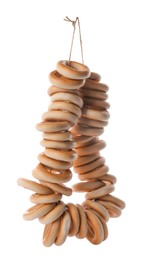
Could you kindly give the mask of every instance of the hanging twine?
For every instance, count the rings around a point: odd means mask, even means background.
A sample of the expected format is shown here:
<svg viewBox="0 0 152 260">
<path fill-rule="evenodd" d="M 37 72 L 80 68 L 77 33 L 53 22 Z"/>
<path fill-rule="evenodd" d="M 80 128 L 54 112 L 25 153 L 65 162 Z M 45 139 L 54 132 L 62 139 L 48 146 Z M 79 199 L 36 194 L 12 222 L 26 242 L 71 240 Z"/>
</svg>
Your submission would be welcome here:
<svg viewBox="0 0 152 260">
<path fill-rule="evenodd" d="M 81 32 L 80 21 L 79 17 L 75 17 L 77 18 L 74 20 L 69 19 L 66 15 L 66 18 L 64 20 L 68 22 L 71 22 L 74 28 L 73 31 L 71 44 L 69 56 L 69 64 L 70 64 L 72 52 L 74 39 L 76 29 L 76 25 L 78 22 L 79 33 L 80 45 L 81 49 L 81 53 L 82 63 L 84 64 L 83 52 L 82 39 Z"/>
</svg>

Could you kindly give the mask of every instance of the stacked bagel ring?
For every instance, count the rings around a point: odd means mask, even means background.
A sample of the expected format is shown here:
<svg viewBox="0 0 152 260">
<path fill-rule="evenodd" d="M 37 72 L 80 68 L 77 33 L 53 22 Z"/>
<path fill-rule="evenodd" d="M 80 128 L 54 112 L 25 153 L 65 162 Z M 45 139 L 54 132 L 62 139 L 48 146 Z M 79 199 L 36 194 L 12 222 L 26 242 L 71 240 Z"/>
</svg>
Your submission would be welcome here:
<svg viewBox="0 0 152 260">
<path fill-rule="evenodd" d="M 37 129 L 43 133 L 43 139 L 40 144 L 44 147 L 44 152 L 38 155 L 39 163 L 33 171 L 33 176 L 37 182 L 22 178 L 18 179 L 18 185 L 35 192 L 30 198 L 31 202 L 36 204 L 26 211 L 23 216 L 25 220 L 32 220 L 38 218 L 41 223 L 45 225 L 43 236 L 43 245 L 50 246 L 55 243 L 57 245 L 62 245 L 68 236 L 75 236 L 81 239 L 86 237 L 92 244 L 98 244 L 107 238 L 108 232 L 106 223 L 110 217 L 116 217 L 120 215 L 122 210 L 125 206 L 124 202 L 117 198 L 109 194 L 114 190 L 114 185 L 116 178 L 108 173 L 108 167 L 104 165 L 105 161 L 100 155 L 100 150 L 105 147 L 104 141 L 99 140 L 98 136 L 103 133 L 103 127 L 106 126 L 109 116 L 107 109 L 110 107 L 106 100 L 108 87 L 106 85 L 99 83 L 101 77 L 96 73 L 90 73 L 89 68 L 83 64 L 72 61 L 59 61 L 57 64 L 57 69 L 49 74 L 49 79 L 53 85 L 48 89 L 48 93 L 51 98 L 51 103 L 48 108 L 48 111 L 43 114 L 41 123 L 37 124 Z M 74 170 L 78 173 L 79 179 L 84 182 L 73 185 L 73 191 L 86 192 L 86 200 L 80 205 L 71 203 L 65 204 L 62 200 L 62 195 L 68 196 L 72 196 L 72 189 L 65 186 L 65 183 L 71 180 L 72 174 L 70 168 L 74 165 Z"/>
</svg>

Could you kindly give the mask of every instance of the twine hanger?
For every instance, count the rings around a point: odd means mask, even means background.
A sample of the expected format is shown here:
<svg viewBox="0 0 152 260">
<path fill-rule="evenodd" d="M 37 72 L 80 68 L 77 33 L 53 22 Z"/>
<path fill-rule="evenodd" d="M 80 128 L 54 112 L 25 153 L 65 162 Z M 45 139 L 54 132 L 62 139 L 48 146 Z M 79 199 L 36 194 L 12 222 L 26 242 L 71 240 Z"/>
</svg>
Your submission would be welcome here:
<svg viewBox="0 0 152 260">
<path fill-rule="evenodd" d="M 75 17 L 77 18 L 74 20 L 68 19 L 70 18 L 66 16 L 66 18 L 64 20 L 68 22 L 71 22 L 74 28 L 73 31 L 72 39 L 71 44 L 69 56 L 69 60 L 68 62 L 70 65 L 72 51 L 73 47 L 74 38 L 76 29 L 76 24 L 78 23 L 79 32 L 79 36 L 80 42 L 81 52 L 82 64 L 84 64 L 83 52 L 82 39 L 81 32 L 80 21 L 79 17 Z"/>
</svg>

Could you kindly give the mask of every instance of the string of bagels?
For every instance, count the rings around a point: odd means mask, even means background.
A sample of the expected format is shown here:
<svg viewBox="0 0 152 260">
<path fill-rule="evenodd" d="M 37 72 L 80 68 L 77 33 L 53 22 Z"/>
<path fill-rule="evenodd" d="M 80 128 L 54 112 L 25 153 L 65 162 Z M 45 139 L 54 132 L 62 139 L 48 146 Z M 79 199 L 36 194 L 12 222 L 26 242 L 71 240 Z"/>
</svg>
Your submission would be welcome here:
<svg viewBox="0 0 152 260">
<path fill-rule="evenodd" d="M 85 65 L 69 59 L 57 62 L 56 69 L 49 74 L 49 80 L 52 84 L 48 91 L 51 101 L 48 107 L 48 111 L 42 115 L 42 121 L 35 126 L 42 134 L 41 144 L 44 149 L 44 151 L 38 155 L 38 163 L 32 173 L 35 180 L 30 180 L 23 178 L 18 179 L 17 184 L 35 193 L 30 196 L 30 200 L 34 205 L 25 212 L 23 216 L 24 220 L 32 220 L 37 219 L 44 225 L 43 240 L 43 245 L 49 247 L 54 244 L 58 246 L 63 244 L 69 236 L 75 236 L 79 239 L 87 238 L 93 244 L 99 244 L 107 238 L 108 234 L 107 222 L 111 218 L 120 216 L 125 206 L 124 202 L 111 194 L 115 190 L 116 176 L 109 174 L 109 167 L 105 164 L 105 160 L 101 154 L 101 150 L 105 148 L 106 144 L 100 137 L 104 131 L 104 127 L 107 126 L 109 118 L 109 110 L 110 105 L 107 101 L 108 97 L 107 93 L 109 89 L 107 85 L 100 82 L 101 78 L 99 74 L 94 72 L 90 72 L 89 68 Z M 85 199 L 82 204 L 64 203 L 64 196 L 71 196 L 73 192 L 85 192 Z M 66 185 L 72 178 L 71 166 L 80 181 L 70 188 Z M 73 23 L 75 31 L 76 23 L 78 19 Z"/>
</svg>

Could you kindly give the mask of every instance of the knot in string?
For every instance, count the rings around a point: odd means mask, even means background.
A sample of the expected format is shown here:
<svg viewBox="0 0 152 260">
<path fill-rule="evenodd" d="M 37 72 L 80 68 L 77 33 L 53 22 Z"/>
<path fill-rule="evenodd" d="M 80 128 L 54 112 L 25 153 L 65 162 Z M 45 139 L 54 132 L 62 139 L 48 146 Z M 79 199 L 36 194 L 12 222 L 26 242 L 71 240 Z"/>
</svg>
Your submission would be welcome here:
<svg viewBox="0 0 152 260">
<path fill-rule="evenodd" d="M 66 18 L 64 18 L 64 21 L 71 22 L 74 27 L 75 27 L 76 23 L 79 18 L 77 16 L 75 21 L 70 19 L 70 18 L 66 16 Z"/>
</svg>

